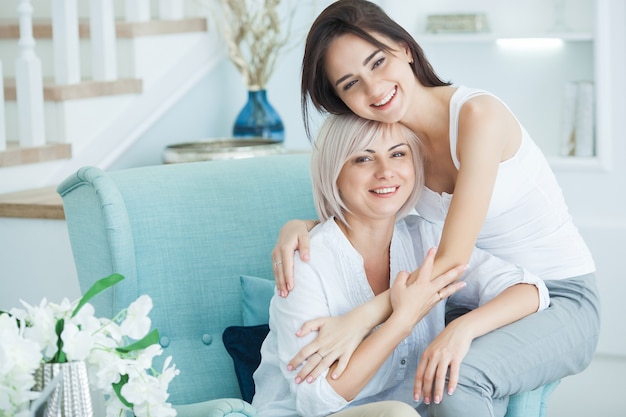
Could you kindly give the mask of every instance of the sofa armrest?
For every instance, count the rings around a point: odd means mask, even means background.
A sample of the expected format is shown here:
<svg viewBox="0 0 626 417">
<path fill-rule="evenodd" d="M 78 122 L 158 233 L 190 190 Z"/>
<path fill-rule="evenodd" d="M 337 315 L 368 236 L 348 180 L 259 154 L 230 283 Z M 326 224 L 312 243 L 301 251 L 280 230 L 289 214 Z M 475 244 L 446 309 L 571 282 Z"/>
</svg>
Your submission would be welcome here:
<svg viewBox="0 0 626 417">
<path fill-rule="evenodd" d="M 241 399 L 233 398 L 222 398 L 204 402 L 184 405 L 175 405 L 178 417 L 252 417 L 256 416 L 256 410 L 249 404 Z"/>
</svg>

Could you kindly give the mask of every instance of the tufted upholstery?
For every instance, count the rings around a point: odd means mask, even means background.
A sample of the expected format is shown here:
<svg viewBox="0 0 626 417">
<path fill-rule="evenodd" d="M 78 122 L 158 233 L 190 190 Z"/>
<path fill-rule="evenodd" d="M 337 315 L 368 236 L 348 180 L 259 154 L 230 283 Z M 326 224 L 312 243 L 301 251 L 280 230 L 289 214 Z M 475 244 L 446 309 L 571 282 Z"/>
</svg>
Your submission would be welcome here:
<svg viewBox="0 0 626 417">
<path fill-rule="evenodd" d="M 315 218 L 309 179 L 308 154 L 288 154 L 244 159 L 152 166 L 108 172 L 92 167 L 82 168 L 59 185 L 58 192 L 62 196 L 68 229 L 81 289 L 85 291 L 98 279 L 115 272 L 127 278 L 92 301 L 99 315 L 111 316 L 142 294 L 150 294 L 155 306 L 150 315 L 154 327 L 159 329 L 165 357 L 171 355 L 181 373 L 170 385 L 170 400 L 177 408 L 180 416 L 253 416 L 255 411 L 241 400 L 232 362 L 222 343 L 222 332 L 227 326 L 242 325 L 240 275 L 272 277 L 270 253 L 280 228 L 288 220 L 294 218 Z M 538 417 L 544 414 L 509 414 L 509 417 Z M 544 397 L 540 393 L 530 398 L 533 404 Z"/>
</svg>

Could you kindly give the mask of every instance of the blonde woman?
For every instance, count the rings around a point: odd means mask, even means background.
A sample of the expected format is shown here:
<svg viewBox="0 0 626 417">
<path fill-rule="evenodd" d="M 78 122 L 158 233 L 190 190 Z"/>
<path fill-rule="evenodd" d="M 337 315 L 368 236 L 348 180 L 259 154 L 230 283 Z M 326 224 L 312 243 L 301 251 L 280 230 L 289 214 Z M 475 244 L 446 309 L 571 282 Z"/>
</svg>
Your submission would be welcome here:
<svg viewBox="0 0 626 417">
<path fill-rule="evenodd" d="M 294 255 L 294 274 L 298 284 L 287 298 L 274 295 L 270 308 L 270 331 L 261 349 L 261 363 L 254 375 L 256 393 L 252 402 L 260 416 L 412 416 L 427 413 L 428 404 L 413 399 L 413 380 L 422 354 L 430 344 L 447 344 L 450 349 L 468 351 L 473 340 L 492 330 L 516 321 L 549 305 L 547 290 L 540 278 L 476 249 L 462 282 L 455 282 L 467 267 L 460 265 L 431 280 L 434 250 L 440 238 L 440 228 L 415 215 L 413 208 L 419 196 L 423 179 L 420 143 L 410 130 L 399 124 L 384 124 L 346 115 L 328 117 L 315 141 L 311 162 L 311 171 L 315 204 L 322 222 L 311 231 L 311 246 L 315 255 L 307 264 Z M 303 323 L 316 317 L 344 315 L 390 289 L 391 315 L 359 344 L 340 378 L 332 378 L 334 366 L 320 378 L 303 381 L 297 379 L 297 370 L 288 370 L 288 361 L 313 338 L 313 334 L 300 338 L 295 334 Z M 458 326 L 444 327 L 445 299 L 452 296 L 455 304 L 474 309 L 458 320 Z M 324 359 L 323 353 L 317 352 L 306 359 L 308 364 L 317 365 Z M 414 279 L 409 279 L 409 271 L 417 270 Z"/>
</svg>

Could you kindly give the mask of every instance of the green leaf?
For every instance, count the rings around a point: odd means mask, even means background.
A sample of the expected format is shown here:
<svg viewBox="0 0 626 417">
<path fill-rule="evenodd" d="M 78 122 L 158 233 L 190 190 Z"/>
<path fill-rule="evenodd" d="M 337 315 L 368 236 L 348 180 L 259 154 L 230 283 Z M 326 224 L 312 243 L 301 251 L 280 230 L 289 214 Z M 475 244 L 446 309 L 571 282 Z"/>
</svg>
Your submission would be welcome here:
<svg viewBox="0 0 626 417">
<path fill-rule="evenodd" d="M 109 276 L 101 279 L 96 282 L 83 296 L 74 310 L 71 317 L 74 317 L 84 305 L 96 295 L 108 288 L 116 284 L 125 278 L 119 274 L 113 274 Z"/>
<path fill-rule="evenodd" d="M 55 332 L 57 336 L 57 351 L 51 361 L 51 363 L 66 363 L 67 359 L 66 355 L 63 350 L 63 345 L 64 345 L 62 340 L 61 335 L 64 329 L 64 319 L 59 319 L 56 324 L 55 328 Z"/>
<path fill-rule="evenodd" d="M 120 401 L 127 407 L 131 409 L 133 409 L 134 405 L 126 400 L 121 393 L 121 390 L 124 385 L 128 382 L 129 378 L 127 374 L 123 374 L 125 375 L 121 375 L 120 381 L 112 384 L 113 389 Z"/>
<path fill-rule="evenodd" d="M 142 339 L 138 341 L 124 347 L 119 347 L 115 349 L 121 353 L 128 353 L 132 351 L 141 350 L 146 348 L 154 344 L 158 343 L 159 339 L 159 334 L 157 329 L 154 329 Z"/>
</svg>

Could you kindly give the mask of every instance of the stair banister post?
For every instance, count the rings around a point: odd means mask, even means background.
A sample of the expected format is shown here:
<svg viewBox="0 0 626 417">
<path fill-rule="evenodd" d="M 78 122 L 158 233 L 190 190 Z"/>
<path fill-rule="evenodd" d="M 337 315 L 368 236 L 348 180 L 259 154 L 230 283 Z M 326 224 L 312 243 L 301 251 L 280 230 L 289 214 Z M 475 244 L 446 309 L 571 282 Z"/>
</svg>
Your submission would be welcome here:
<svg viewBox="0 0 626 417">
<path fill-rule="evenodd" d="M 29 0 L 19 0 L 17 11 L 19 18 L 19 24 L 20 38 L 18 43 L 19 53 L 15 63 L 16 94 L 18 118 L 18 132 L 20 145 L 24 147 L 43 146 L 45 142 L 43 84 L 41 62 L 34 52 L 35 41 L 33 36 L 32 23 L 33 8 Z"/>
<path fill-rule="evenodd" d="M 115 18 L 113 4 L 113 0 L 90 0 L 90 35 L 92 54 L 92 75 L 94 80 L 99 81 L 110 81 L 117 79 L 117 64 L 116 47 Z"/>
<path fill-rule="evenodd" d="M 148 21 L 151 19 L 150 4 L 150 0 L 125 0 L 125 20 L 128 22 L 139 22 Z"/>
<path fill-rule="evenodd" d="M 52 0 L 52 21 L 54 61 L 55 84 L 78 84 L 81 80 L 79 49 L 78 13 L 76 0 Z"/>
<path fill-rule="evenodd" d="M 164 20 L 169 20 L 182 19 L 184 16 L 184 7 L 183 0 L 159 0 L 159 17 Z"/>
<path fill-rule="evenodd" d="M 6 150 L 6 120 L 5 111 L 4 88 L 4 79 L 2 61 L 0 61 L 0 151 Z"/>
</svg>

